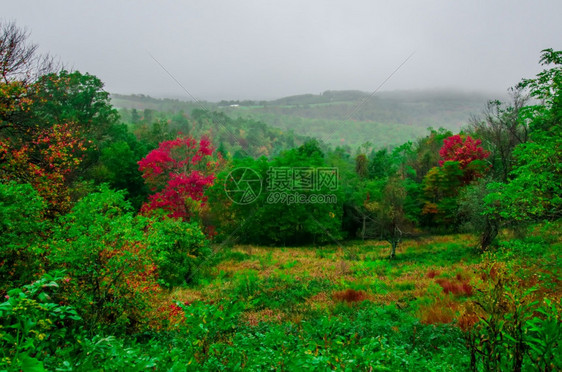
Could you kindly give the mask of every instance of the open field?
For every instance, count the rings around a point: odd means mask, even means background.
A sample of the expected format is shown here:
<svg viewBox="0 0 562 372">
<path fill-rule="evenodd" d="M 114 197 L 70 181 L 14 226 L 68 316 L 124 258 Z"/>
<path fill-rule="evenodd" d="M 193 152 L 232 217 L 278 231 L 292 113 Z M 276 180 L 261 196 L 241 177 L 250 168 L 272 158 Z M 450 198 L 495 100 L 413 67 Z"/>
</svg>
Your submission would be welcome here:
<svg viewBox="0 0 562 372">
<path fill-rule="evenodd" d="M 550 229 L 551 235 L 517 240 L 504 234 L 504 244 L 519 244 L 520 252 L 507 254 L 481 255 L 474 250 L 475 240 L 472 235 L 448 235 L 406 240 L 400 246 L 395 260 L 388 260 L 389 245 L 384 242 L 358 241 L 341 246 L 307 247 L 262 247 L 245 245 L 223 248 L 215 254 L 215 262 L 194 286 L 163 293 L 157 308 L 170 321 L 169 329 L 196 328 L 198 346 L 193 349 L 191 363 L 205 369 L 212 365 L 236 368 L 293 370 L 302 368 L 318 370 L 469 370 L 471 354 L 468 331 L 477 320 L 488 315 L 484 309 L 490 295 L 501 281 L 517 280 L 511 295 L 525 303 L 559 299 L 562 292 L 560 285 L 560 237 Z M 535 290 L 523 296 L 523 292 L 532 286 Z"/>
</svg>

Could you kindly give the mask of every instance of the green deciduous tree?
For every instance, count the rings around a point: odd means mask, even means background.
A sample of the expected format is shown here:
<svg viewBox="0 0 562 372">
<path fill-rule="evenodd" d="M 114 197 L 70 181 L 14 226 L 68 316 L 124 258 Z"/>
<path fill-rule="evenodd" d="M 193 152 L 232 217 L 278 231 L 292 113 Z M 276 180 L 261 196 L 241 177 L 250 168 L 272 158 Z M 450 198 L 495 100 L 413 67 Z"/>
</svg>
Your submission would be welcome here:
<svg viewBox="0 0 562 372">
<path fill-rule="evenodd" d="M 232 234 L 241 241 L 259 244 L 272 244 L 291 245 L 307 243 L 322 243 L 338 241 L 341 237 L 342 205 L 341 190 L 326 184 L 311 189 L 302 186 L 309 181 L 291 172 L 304 171 L 305 177 L 326 166 L 323 152 L 316 141 L 311 141 L 298 148 L 287 151 L 270 161 L 263 157 L 256 160 L 249 158 L 234 160 L 230 169 L 219 174 L 214 186 L 210 191 L 208 204 L 211 208 L 211 214 L 217 222 L 216 227 L 220 235 L 227 237 Z M 241 168 L 247 168 L 263 182 L 263 188 L 257 199 L 246 205 L 230 200 L 224 190 L 231 189 L 236 186 L 229 177 L 230 171 Z M 283 176 L 287 176 L 286 182 L 280 182 L 280 176 L 275 169 L 280 169 Z M 333 176 L 337 176 L 337 170 L 329 169 Z M 321 195 L 322 200 L 312 199 L 317 195 Z M 297 195 L 305 200 L 292 199 Z"/>
<path fill-rule="evenodd" d="M 404 235 L 411 232 L 412 228 L 412 223 L 407 217 L 404 211 L 404 202 L 406 198 L 406 190 L 402 181 L 397 177 L 391 177 L 384 186 L 378 198 L 365 203 L 365 208 L 371 219 L 368 229 L 369 236 L 388 241 L 391 245 L 390 259 L 396 257 L 396 250 Z"/>
<path fill-rule="evenodd" d="M 547 132 L 539 131 L 533 133 L 532 137 L 533 141 L 517 147 L 514 153 L 518 163 L 512 173 L 513 179 L 506 184 L 494 183 L 489 186 L 493 192 L 487 197 L 486 201 L 490 208 L 489 213 L 497 213 L 499 217 L 508 221 L 519 222 L 547 219 L 554 219 L 562 217 L 562 131 L 559 126 Z"/>
<path fill-rule="evenodd" d="M 539 73 L 535 79 L 524 79 L 517 87 L 529 90 L 531 96 L 540 100 L 540 104 L 526 107 L 524 111 L 525 117 L 529 124 L 530 133 L 528 142 L 517 145 L 513 151 L 514 165 L 507 183 L 492 183 L 487 187 L 491 191 L 485 198 L 485 209 L 483 213 L 494 228 L 483 231 L 482 248 L 486 249 L 498 231 L 497 227 L 504 223 L 518 224 L 547 219 L 556 219 L 562 216 L 562 83 L 562 51 L 547 49 L 542 52 L 540 64 L 551 67 Z"/>
<path fill-rule="evenodd" d="M 488 214 L 504 220 L 517 222 L 560 218 L 562 213 L 562 51 L 555 51 L 548 49 L 543 51 L 540 61 L 542 65 L 552 66 L 538 74 L 535 79 L 525 79 L 520 83 L 520 87 L 529 89 L 532 97 L 541 100 L 541 104 L 527 108 L 527 117 L 530 122 L 530 142 L 519 144 L 515 149 L 513 155 L 516 160 L 516 165 L 511 173 L 511 178 L 507 184 L 496 183 L 489 186 L 493 192 L 486 198 Z"/>
<path fill-rule="evenodd" d="M 128 198 L 131 202 L 137 211 L 147 198 L 149 190 L 145 183 L 141 173 L 138 169 L 137 161 L 143 156 L 139 154 L 137 149 L 131 147 L 129 143 L 125 141 L 116 141 L 105 145 L 101 151 L 101 155 L 98 163 L 91 173 L 95 180 L 101 183 L 106 181 L 113 188 L 119 190 L 126 190 L 128 193 Z"/>
</svg>

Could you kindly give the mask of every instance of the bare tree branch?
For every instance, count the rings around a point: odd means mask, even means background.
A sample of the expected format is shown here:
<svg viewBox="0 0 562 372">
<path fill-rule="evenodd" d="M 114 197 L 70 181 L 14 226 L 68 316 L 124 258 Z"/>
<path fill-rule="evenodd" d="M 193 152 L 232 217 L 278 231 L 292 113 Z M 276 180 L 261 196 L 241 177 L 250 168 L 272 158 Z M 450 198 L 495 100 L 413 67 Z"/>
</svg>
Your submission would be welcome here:
<svg viewBox="0 0 562 372">
<path fill-rule="evenodd" d="M 16 26 L 15 22 L 4 22 L 0 21 L 0 77 L 5 84 L 14 81 L 20 81 L 24 83 L 28 83 L 34 81 L 40 76 L 57 70 L 61 68 L 60 63 L 55 60 L 55 58 L 47 54 L 42 54 L 38 53 L 38 46 L 28 41 L 30 33 L 27 29 Z"/>
</svg>

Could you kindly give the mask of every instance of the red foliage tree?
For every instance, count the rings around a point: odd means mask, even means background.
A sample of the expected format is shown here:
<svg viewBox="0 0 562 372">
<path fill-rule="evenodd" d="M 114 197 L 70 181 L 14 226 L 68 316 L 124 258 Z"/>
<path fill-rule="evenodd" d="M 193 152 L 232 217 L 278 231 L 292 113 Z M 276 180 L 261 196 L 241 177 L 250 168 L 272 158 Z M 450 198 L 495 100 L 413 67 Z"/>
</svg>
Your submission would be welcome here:
<svg viewBox="0 0 562 372">
<path fill-rule="evenodd" d="M 117 112 L 110 106 L 108 94 L 102 89 L 103 85 L 100 80 L 91 75 L 62 71 L 57 74 L 50 74 L 42 76 L 33 82 L 18 81 L 0 82 L 0 178 L 31 184 L 48 203 L 47 214 L 51 217 L 68 212 L 71 206 L 73 191 L 79 190 L 79 175 L 95 160 L 96 143 L 107 135 L 107 129 L 117 121 Z"/>
<path fill-rule="evenodd" d="M 457 134 L 445 139 L 443 147 L 440 149 L 439 154 L 443 159 L 438 163 L 442 166 L 445 161 L 458 161 L 460 164 L 462 169 L 465 169 L 472 161 L 485 159 L 491 154 L 480 146 L 482 140 L 474 139 L 468 135 L 463 140 L 463 136 Z"/>
<path fill-rule="evenodd" d="M 491 153 L 480 146 L 481 141 L 468 136 L 457 135 L 444 139 L 444 144 L 440 150 L 439 153 L 442 158 L 439 162 L 440 166 L 443 166 L 446 161 L 455 161 L 459 163 L 460 167 L 463 171 L 464 184 L 466 184 L 477 178 L 482 176 L 488 166 L 483 165 L 481 161 L 487 158 Z M 479 162 L 473 163 L 478 160 Z"/>
<path fill-rule="evenodd" d="M 87 141 L 81 137 L 79 128 L 71 122 L 46 128 L 38 128 L 34 131 L 30 129 L 26 131 L 30 140 L 26 143 L 13 138 L 0 139 L 0 174 L 3 178 L 30 183 L 48 203 L 48 214 L 53 216 L 70 210 L 71 200 L 69 186 L 73 174 L 82 162 L 84 154 L 87 149 Z"/>
<path fill-rule="evenodd" d="M 444 144 L 438 152 L 442 159 L 438 162 L 440 166 L 431 168 L 424 177 L 423 186 L 426 199 L 422 212 L 423 215 L 432 216 L 431 220 L 439 224 L 450 223 L 455 220 L 457 211 L 457 199 L 460 189 L 485 174 L 489 167 L 484 160 L 491 154 L 480 146 L 481 142 L 469 136 L 453 135 L 443 140 Z"/>
<path fill-rule="evenodd" d="M 187 220 L 194 216 L 196 209 L 205 204 L 206 198 L 204 194 L 205 190 L 214 183 L 215 173 L 221 157 L 213 158 L 214 149 L 207 137 L 203 137 L 199 142 L 191 137 L 180 137 L 173 140 L 162 142 L 157 149 L 150 152 L 145 158 L 138 162 L 139 168 L 146 182 L 155 193 L 149 197 L 149 202 L 143 206 L 142 211 L 148 213 L 158 209 L 166 210 L 168 217 L 179 218 Z"/>
</svg>

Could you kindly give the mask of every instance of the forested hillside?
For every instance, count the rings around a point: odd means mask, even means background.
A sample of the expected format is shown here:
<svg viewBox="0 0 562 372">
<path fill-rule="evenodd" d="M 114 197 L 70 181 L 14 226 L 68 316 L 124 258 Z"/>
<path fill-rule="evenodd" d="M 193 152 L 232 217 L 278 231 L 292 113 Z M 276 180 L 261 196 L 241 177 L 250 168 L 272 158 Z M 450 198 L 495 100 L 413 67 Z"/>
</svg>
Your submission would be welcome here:
<svg viewBox="0 0 562 372">
<path fill-rule="evenodd" d="M 130 118 L 133 108 L 137 115 L 142 115 L 145 110 L 165 113 L 190 112 L 195 108 L 222 111 L 233 118 L 249 118 L 286 131 L 290 130 L 297 134 L 318 138 L 332 145 L 342 145 L 354 148 L 366 142 L 366 137 L 377 148 L 389 148 L 417 138 L 425 134 L 427 128 L 443 128 L 457 132 L 467 123 L 473 114 L 480 112 L 488 100 L 504 98 L 504 93 L 491 96 L 481 93 L 464 93 L 456 91 L 434 91 L 379 92 L 373 95 L 357 91 L 327 91 L 319 95 L 308 94 L 283 98 L 271 101 L 222 101 L 218 103 L 202 102 L 185 102 L 169 99 L 157 99 L 140 95 L 134 96 L 112 95 L 112 104 L 122 109 L 123 118 Z"/>
<path fill-rule="evenodd" d="M 546 49 L 540 54 L 541 73 L 516 83 L 509 99 L 475 107 L 478 97 L 391 93 L 360 103 L 364 92 L 330 92 L 259 103 L 225 102 L 212 107 L 142 96 L 111 98 L 102 81 L 92 74 L 66 70 L 39 53 L 26 31 L 11 23 L 0 22 L 0 370 L 21 371 L 164 370 L 168 371 L 235 370 L 356 370 L 553 371 L 562 370 L 562 260 L 562 51 Z M 425 130 L 426 122 L 414 120 L 424 113 L 424 120 L 449 122 L 447 128 Z M 474 115 L 459 132 L 457 120 L 474 108 Z M 352 117 L 346 117 L 344 108 L 352 108 Z"/>
</svg>

